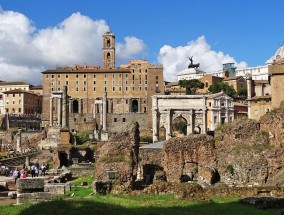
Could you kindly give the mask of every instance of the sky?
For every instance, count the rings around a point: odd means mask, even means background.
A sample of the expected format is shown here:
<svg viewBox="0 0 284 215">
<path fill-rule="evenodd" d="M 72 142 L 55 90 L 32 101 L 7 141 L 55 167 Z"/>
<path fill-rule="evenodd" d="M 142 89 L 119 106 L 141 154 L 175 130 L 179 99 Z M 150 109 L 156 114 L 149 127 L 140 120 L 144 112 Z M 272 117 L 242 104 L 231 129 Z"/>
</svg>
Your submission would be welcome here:
<svg viewBox="0 0 284 215">
<path fill-rule="evenodd" d="M 70 66 L 86 64 L 102 66 L 102 34 L 109 29 L 116 35 L 116 66 L 127 63 L 133 59 L 142 59 L 154 64 L 163 64 L 164 70 L 164 80 L 169 81 L 177 81 L 177 73 L 187 68 L 189 62 L 188 58 L 193 56 L 194 63 L 200 63 L 200 69 L 207 72 L 213 72 L 222 69 L 222 63 L 234 63 L 237 68 L 265 65 L 266 61 L 272 57 L 284 41 L 284 29 L 282 25 L 284 19 L 283 12 L 284 0 L 278 0 L 241 0 L 235 1 L 231 0 L 139 0 L 19 0 L 0 0 L 0 80 L 9 81 L 24 81 L 34 85 L 42 84 L 42 72 L 48 69 L 54 69 L 58 66 Z"/>
</svg>

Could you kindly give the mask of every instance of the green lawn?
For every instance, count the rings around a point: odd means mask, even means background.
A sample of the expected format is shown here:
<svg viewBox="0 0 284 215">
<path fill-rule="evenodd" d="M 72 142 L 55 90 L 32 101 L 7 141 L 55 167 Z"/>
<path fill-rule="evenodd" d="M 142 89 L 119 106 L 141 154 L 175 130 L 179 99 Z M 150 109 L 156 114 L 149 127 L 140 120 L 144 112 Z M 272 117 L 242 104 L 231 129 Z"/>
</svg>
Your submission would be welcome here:
<svg viewBox="0 0 284 215">
<path fill-rule="evenodd" d="M 280 214 L 280 211 L 265 210 L 261 210 L 251 207 L 239 204 L 236 199 L 220 200 L 216 199 L 209 202 L 189 202 L 185 200 L 175 199 L 172 195 L 136 196 L 123 195 L 115 196 L 110 195 L 104 196 L 96 196 L 88 195 L 92 192 L 89 188 L 84 189 L 73 190 L 75 194 L 72 198 L 69 195 L 63 198 L 48 202 L 44 202 L 36 204 L 28 204 L 4 206 L 0 206 L 0 215 L 64 215 L 62 214 L 70 215 L 86 215 L 90 214 L 107 215 L 186 215 L 273 215 Z"/>
<path fill-rule="evenodd" d="M 108 196 L 91 195 L 92 191 L 91 187 L 92 185 L 90 177 L 82 176 L 71 182 L 78 187 L 72 187 L 72 191 L 66 194 L 66 196 L 55 199 L 52 201 L 35 204 L 28 204 L 14 205 L 0 206 L 0 215 L 89 215 L 87 214 L 98 215 L 280 215 L 280 210 L 261 210 L 248 206 L 239 204 L 237 198 L 225 199 L 215 198 L 209 202 L 193 202 L 183 199 L 177 199 L 172 195 L 141 195 L 137 196 L 125 195 L 106 195 Z M 82 188 L 79 184 L 83 181 L 88 181 L 88 186 Z"/>
</svg>

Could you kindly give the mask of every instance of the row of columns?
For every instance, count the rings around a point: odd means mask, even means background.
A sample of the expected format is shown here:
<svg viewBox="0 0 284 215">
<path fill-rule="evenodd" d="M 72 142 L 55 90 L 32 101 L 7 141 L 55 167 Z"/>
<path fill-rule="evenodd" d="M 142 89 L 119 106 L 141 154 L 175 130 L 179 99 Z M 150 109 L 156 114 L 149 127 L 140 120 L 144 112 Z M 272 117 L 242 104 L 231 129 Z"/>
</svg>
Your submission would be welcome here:
<svg viewBox="0 0 284 215">
<path fill-rule="evenodd" d="M 52 94 L 50 98 L 50 126 L 53 126 L 54 122 L 53 117 L 53 104 L 55 97 L 57 100 L 57 125 L 63 127 L 63 128 L 67 127 L 68 123 L 67 104 L 67 86 L 64 86 L 63 88 L 63 92 L 55 93 Z"/>
</svg>

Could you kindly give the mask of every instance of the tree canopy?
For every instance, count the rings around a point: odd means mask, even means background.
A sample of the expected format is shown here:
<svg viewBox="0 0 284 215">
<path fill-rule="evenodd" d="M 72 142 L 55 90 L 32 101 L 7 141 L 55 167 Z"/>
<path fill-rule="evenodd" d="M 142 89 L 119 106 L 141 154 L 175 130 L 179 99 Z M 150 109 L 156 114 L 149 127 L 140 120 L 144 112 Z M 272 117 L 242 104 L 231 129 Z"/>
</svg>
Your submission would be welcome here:
<svg viewBox="0 0 284 215">
<path fill-rule="evenodd" d="M 196 94 L 197 89 L 203 89 L 204 87 L 204 83 L 196 79 L 193 79 L 189 80 L 179 80 L 178 84 L 180 85 L 178 86 L 184 87 L 186 90 L 186 94 L 188 95 L 192 95 Z"/>
<path fill-rule="evenodd" d="M 218 93 L 222 91 L 227 95 L 231 97 L 233 97 L 236 93 L 236 92 L 233 87 L 233 86 L 228 85 L 227 83 L 221 82 L 219 83 L 214 83 L 207 89 L 212 93 Z"/>
<path fill-rule="evenodd" d="M 244 87 L 240 88 L 237 92 L 238 96 L 239 96 L 247 97 L 247 87 Z"/>
</svg>

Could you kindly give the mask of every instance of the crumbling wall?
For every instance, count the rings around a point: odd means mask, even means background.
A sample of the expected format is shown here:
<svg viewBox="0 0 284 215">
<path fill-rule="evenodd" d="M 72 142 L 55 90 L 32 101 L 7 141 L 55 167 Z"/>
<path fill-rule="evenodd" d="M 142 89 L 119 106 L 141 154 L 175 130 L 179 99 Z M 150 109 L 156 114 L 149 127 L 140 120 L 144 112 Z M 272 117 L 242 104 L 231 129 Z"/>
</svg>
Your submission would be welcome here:
<svg viewBox="0 0 284 215">
<path fill-rule="evenodd" d="M 193 174 L 199 171 L 204 168 L 216 166 L 216 156 L 214 146 L 214 140 L 212 136 L 206 135 L 190 135 L 185 137 L 178 137 L 165 141 L 164 145 L 163 164 L 164 169 L 166 176 L 168 182 L 180 182 L 182 176 Z"/>
<path fill-rule="evenodd" d="M 109 182 L 110 180 L 108 176 L 107 171 L 110 170 L 116 171 L 115 179 L 110 179 L 114 180 L 117 185 L 123 185 L 128 189 L 132 188 L 135 180 L 137 176 L 138 164 L 139 142 L 139 125 L 137 122 L 132 124 L 131 128 L 127 131 L 119 133 L 112 133 L 110 136 L 109 141 L 105 142 L 102 146 L 98 147 L 97 155 L 97 159 L 95 169 L 95 177 L 98 185 L 101 183 Z"/>
</svg>

